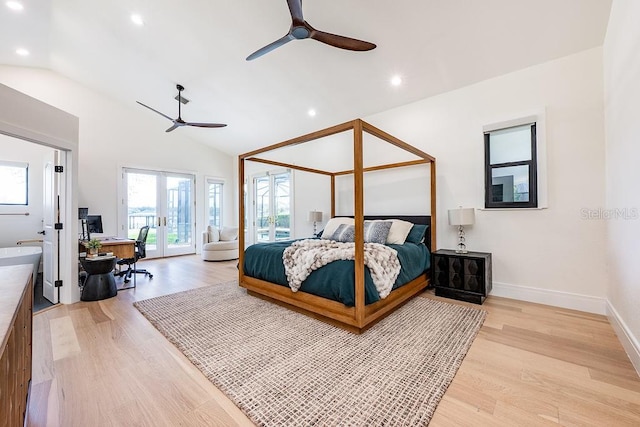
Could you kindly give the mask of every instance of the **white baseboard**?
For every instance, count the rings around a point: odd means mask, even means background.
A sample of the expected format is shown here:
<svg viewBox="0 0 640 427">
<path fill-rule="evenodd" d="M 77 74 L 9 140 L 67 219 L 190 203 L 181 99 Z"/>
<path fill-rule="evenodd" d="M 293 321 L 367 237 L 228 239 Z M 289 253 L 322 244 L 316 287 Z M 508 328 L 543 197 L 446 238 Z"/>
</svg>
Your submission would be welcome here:
<svg viewBox="0 0 640 427">
<path fill-rule="evenodd" d="M 636 371 L 640 376 L 640 345 L 638 341 L 615 309 L 611 304 L 611 302 L 607 300 L 607 316 L 618 337 L 631 361 Z"/>
<path fill-rule="evenodd" d="M 493 282 L 492 290 L 490 295 L 531 302 L 549 305 L 603 315 L 607 315 L 607 302 L 605 298 L 601 298 L 567 292 L 523 286 L 509 284 L 497 282 Z"/>
</svg>

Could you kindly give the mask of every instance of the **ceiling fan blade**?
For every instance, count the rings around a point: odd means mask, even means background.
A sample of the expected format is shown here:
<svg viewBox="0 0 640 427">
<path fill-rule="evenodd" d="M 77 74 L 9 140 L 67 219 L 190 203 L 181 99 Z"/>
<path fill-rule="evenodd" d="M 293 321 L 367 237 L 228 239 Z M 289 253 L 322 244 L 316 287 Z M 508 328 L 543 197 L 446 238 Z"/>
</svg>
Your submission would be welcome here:
<svg viewBox="0 0 640 427">
<path fill-rule="evenodd" d="M 174 124 L 169 128 L 164 132 L 170 132 L 181 126 L 181 125 L 175 122 L 174 123 Z"/>
<path fill-rule="evenodd" d="M 246 60 L 249 61 L 257 58 L 285 44 L 294 39 L 293 34 L 289 33 L 281 38 L 258 50 L 247 57 Z"/>
<path fill-rule="evenodd" d="M 139 104 L 153 111 L 158 114 L 159 114 L 164 117 L 172 121 L 174 119 L 154 109 L 153 108 L 146 105 L 138 101 L 135 101 Z"/>
<path fill-rule="evenodd" d="M 219 128 L 227 126 L 226 124 L 212 123 L 200 123 L 186 122 L 183 124 L 190 126 L 200 127 L 209 128 Z"/>
<path fill-rule="evenodd" d="M 303 17 L 301 0 L 287 0 L 288 5 L 292 18 L 293 21 L 298 21 L 302 22 L 304 21 Z"/>
<path fill-rule="evenodd" d="M 343 49 L 357 51 L 367 51 L 376 48 L 376 45 L 372 43 L 360 40 L 324 32 L 313 29 L 309 37 L 326 44 Z"/>
</svg>

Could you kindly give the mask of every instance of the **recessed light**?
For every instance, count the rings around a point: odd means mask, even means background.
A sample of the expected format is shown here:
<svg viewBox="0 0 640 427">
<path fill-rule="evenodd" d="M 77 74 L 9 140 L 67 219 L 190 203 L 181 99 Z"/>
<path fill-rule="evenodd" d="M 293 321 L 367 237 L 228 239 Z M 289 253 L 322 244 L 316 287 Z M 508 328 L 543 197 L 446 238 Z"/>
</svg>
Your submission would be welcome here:
<svg viewBox="0 0 640 427">
<path fill-rule="evenodd" d="M 18 1 L 7 1 L 6 4 L 9 9 L 16 11 L 20 11 L 24 9 L 24 7 L 22 3 Z"/>
<path fill-rule="evenodd" d="M 311 117 L 315 117 L 316 115 L 316 110 L 312 109 L 309 109 L 308 111 L 308 115 Z"/>
<path fill-rule="evenodd" d="M 401 76 L 397 75 L 396 75 L 392 77 L 390 81 L 393 86 L 399 86 L 402 84 L 402 80 Z"/>
<path fill-rule="evenodd" d="M 144 22 L 142 16 L 136 13 L 132 14 L 131 15 L 131 21 L 135 24 L 139 26 L 143 26 L 144 24 Z"/>
<path fill-rule="evenodd" d="M 31 53 L 26 49 L 22 48 L 18 48 L 17 50 L 16 48 L 16 54 L 20 55 L 21 56 L 27 56 Z"/>
</svg>

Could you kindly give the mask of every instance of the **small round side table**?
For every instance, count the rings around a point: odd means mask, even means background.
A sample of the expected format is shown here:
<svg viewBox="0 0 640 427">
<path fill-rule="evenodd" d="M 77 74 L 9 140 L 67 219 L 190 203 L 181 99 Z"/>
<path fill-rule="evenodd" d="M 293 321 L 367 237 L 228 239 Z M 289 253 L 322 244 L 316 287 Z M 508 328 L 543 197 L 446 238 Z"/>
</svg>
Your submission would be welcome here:
<svg viewBox="0 0 640 427">
<path fill-rule="evenodd" d="M 87 274 L 82 291 L 81 296 L 81 301 L 93 301 L 105 299 L 113 297 L 117 295 L 117 289 L 113 271 L 116 264 L 116 257 L 109 257 L 100 259 L 82 258 L 80 260 L 83 268 Z"/>
</svg>

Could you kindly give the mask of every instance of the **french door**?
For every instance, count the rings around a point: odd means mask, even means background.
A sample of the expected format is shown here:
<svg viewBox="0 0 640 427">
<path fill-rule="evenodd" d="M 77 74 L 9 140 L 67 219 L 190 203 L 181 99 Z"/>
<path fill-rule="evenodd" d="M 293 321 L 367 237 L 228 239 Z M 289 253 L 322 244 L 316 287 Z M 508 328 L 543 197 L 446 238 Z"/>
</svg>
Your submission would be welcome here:
<svg viewBox="0 0 640 427">
<path fill-rule="evenodd" d="M 195 253 L 195 242 L 194 238 L 195 226 L 195 190 L 195 176 L 190 174 L 184 174 L 136 169 L 124 168 L 122 176 L 123 180 L 124 197 L 122 202 L 123 208 L 121 215 L 121 228 L 126 236 L 133 239 L 137 238 L 140 228 L 144 226 L 150 226 L 146 244 L 146 258 L 152 258 Z"/>
<path fill-rule="evenodd" d="M 255 176 L 253 180 L 254 192 L 254 204 L 255 208 L 254 215 L 255 242 L 271 242 L 281 240 L 290 240 L 292 235 L 291 224 L 291 171 L 285 171 L 276 173 L 269 173 Z"/>
</svg>

